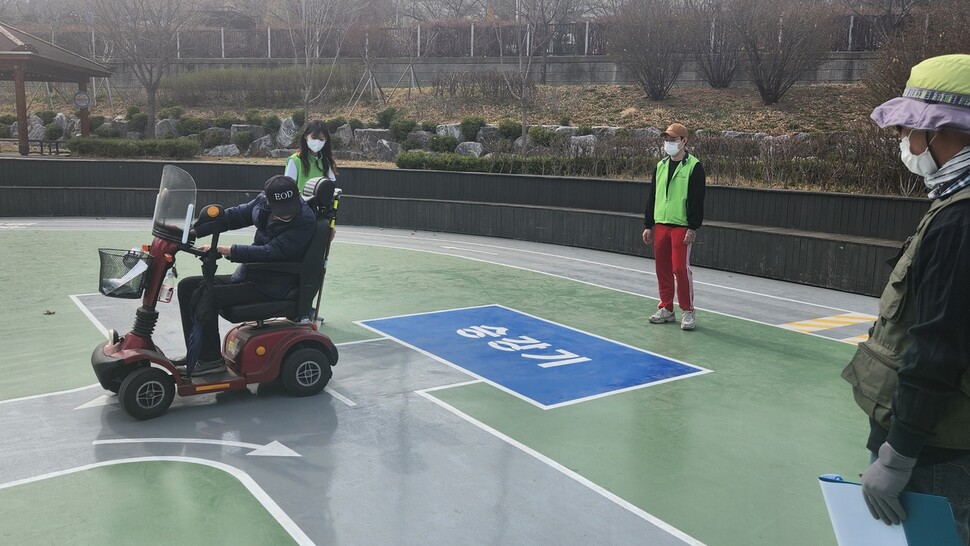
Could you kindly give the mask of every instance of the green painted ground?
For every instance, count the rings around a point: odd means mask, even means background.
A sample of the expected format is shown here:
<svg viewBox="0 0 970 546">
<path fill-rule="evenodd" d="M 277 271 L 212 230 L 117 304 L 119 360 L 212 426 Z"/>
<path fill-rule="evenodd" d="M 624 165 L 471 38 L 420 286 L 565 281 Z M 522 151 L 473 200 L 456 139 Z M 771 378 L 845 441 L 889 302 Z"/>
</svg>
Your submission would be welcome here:
<svg viewBox="0 0 970 546">
<path fill-rule="evenodd" d="M 815 477 L 831 471 L 852 477 L 866 466 L 865 421 L 838 374 L 854 349 L 850 345 L 699 311 L 697 332 L 685 333 L 674 324 L 651 326 L 645 319 L 655 308 L 655 301 L 529 272 L 438 255 L 341 243 L 337 239 L 324 291 L 325 330 L 337 343 L 374 337 L 352 321 L 394 315 L 496 303 L 711 369 L 714 373 L 548 411 L 541 410 L 484 384 L 434 392 L 435 396 L 551 458 L 693 536 L 712 545 L 811 545 L 835 543 Z M 7 311 L 0 319 L 0 331 L 5 332 L 0 399 L 93 384 L 88 355 L 101 336 L 66 296 L 96 290 L 98 247 L 129 248 L 148 241 L 138 233 L 19 232 L 0 233 L 0 294 Z M 193 257 L 179 261 L 182 275 L 198 271 Z M 352 363 L 341 361 L 341 373 L 353 373 Z"/>
<path fill-rule="evenodd" d="M 294 544 L 293 539 L 236 478 L 220 470 L 198 464 L 160 461 L 127 463 L 90 469 L 0 490 L 0 512 L 4 515 L 0 528 L 0 544 L 143 544 L 166 545 L 205 544 Z"/>
</svg>

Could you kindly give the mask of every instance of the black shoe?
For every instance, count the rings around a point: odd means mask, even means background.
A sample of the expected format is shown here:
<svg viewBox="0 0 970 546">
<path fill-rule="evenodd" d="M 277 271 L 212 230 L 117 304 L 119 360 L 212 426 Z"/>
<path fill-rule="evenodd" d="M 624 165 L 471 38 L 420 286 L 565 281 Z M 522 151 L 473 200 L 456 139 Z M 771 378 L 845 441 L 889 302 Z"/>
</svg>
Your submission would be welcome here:
<svg viewBox="0 0 970 546">
<path fill-rule="evenodd" d="M 226 370 L 226 365 L 223 359 L 221 358 L 213 361 L 197 361 L 192 372 L 192 376 L 204 375 L 218 373 L 222 372 Z M 188 375 L 185 364 L 185 357 L 172 361 L 178 371 L 183 375 Z"/>
</svg>

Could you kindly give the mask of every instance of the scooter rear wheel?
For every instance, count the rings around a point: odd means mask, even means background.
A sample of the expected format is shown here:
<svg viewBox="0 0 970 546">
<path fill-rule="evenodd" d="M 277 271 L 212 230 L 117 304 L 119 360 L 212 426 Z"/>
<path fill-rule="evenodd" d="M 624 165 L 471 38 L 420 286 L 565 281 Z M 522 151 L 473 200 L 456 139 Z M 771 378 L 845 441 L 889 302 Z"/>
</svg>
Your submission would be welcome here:
<svg viewBox="0 0 970 546">
<path fill-rule="evenodd" d="M 281 367 L 280 377 L 286 390 L 294 396 L 308 396 L 317 394 L 326 386 L 332 376 L 332 371 L 330 359 L 323 351 L 313 348 L 301 348 L 287 355 Z"/>
<path fill-rule="evenodd" d="M 134 371 L 127 376 L 122 383 L 118 393 L 121 405 L 125 412 L 135 419 L 144 420 L 153 418 L 163 414 L 172 403 L 175 393 L 175 387 L 173 378 L 159 368 L 145 367 Z"/>
</svg>

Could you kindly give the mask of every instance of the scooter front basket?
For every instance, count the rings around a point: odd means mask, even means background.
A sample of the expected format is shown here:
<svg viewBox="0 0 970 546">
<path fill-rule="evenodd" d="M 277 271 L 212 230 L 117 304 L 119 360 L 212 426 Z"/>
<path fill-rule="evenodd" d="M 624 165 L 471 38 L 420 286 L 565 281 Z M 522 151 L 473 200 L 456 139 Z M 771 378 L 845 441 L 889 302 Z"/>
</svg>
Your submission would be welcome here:
<svg viewBox="0 0 970 546">
<path fill-rule="evenodd" d="M 140 298 L 144 289 L 147 273 L 152 259 L 150 255 L 139 250 L 99 249 L 100 261 L 100 273 L 99 290 L 103 295 L 117 298 L 136 299 Z"/>
</svg>

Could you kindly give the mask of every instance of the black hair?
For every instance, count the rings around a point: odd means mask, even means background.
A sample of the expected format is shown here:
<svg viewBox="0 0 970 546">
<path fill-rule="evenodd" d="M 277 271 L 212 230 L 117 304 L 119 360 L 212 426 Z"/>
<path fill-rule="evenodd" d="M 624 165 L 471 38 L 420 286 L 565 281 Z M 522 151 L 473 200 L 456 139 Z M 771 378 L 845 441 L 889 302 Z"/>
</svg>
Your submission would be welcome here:
<svg viewBox="0 0 970 546">
<path fill-rule="evenodd" d="M 300 139 L 300 149 L 299 156 L 304 175 L 309 174 L 311 152 L 308 147 L 306 140 L 309 135 L 321 135 L 325 137 L 325 143 L 321 153 L 328 166 L 337 174 L 337 167 L 333 159 L 332 144 L 332 139 L 328 129 L 324 122 L 320 120 L 313 120 L 308 123 L 305 128 Z M 325 170 L 323 175 L 326 176 Z"/>
</svg>

